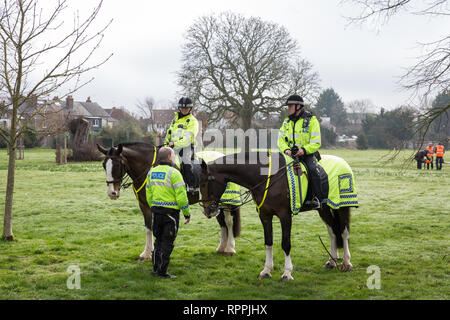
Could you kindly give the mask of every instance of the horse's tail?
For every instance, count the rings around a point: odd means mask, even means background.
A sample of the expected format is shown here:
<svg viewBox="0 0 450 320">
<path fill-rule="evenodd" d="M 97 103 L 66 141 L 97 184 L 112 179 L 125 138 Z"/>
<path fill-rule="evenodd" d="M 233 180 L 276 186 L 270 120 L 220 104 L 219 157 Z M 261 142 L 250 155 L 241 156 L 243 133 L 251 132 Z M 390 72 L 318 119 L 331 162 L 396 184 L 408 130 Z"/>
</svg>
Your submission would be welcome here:
<svg viewBox="0 0 450 320">
<path fill-rule="evenodd" d="M 241 222 L 240 205 L 232 210 L 233 222 L 233 235 L 235 238 L 240 236 L 241 232 Z"/>
</svg>

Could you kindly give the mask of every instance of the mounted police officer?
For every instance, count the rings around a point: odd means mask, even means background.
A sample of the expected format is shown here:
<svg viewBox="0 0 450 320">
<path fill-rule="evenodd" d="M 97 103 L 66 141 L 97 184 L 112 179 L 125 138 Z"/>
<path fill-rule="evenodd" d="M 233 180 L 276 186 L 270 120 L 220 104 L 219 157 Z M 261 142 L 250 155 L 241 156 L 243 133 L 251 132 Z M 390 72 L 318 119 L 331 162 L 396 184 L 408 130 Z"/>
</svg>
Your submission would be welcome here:
<svg viewBox="0 0 450 320">
<path fill-rule="evenodd" d="M 178 103 L 178 112 L 175 113 L 175 117 L 170 126 L 167 132 L 164 143 L 174 149 L 181 159 L 180 168 L 187 185 L 187 191 L 193 193 L 198 193 L 199 189 L 199 178 L 194 173 L 193 166 L 194 154 L 194 150 L 199 129 L 199 125 L 198 121 L 191 113 L 193 106 L 192 100 L 187 97 L 182 97 Z"/>
<path fill-rule="evenodd" d="M 313 201 L 304 203 L 315 209 L 320 208 L 322 203 L 326 203 L 327 195 L 323 189 L 316 157 L 320 157 L 318 150 L 321 145 L 321 140 L 320 125 L 316 117 L 304 109 L 304 102 L 301 96 L 295 94 L 288 97 L 285 103 L 288 108 L 289 117 L 285 118 L 279 132 L 278 145 L 280 152 L 285 154 L 293 158 L 298 161 L 302 161 L 306 165 L 310 179 L 314 196 Z"/>
<path fill-rule="evenodd" d="M 158 152 L 159 165 L 151 169 L 148 175 L 146 194 L 147 201 L 151 209 L 153 216 L 153 234 L 155 238 L 154 249 L 152 257 L 154 269 L 153 273 L 163 278 L 176 278 L 167 273 L 170 257 L 174 247 L 174 242 L 177 235 L 179 223 L 179 212 L 181 210 L 185 218 L 185 224 L 190 222 L 190 212 L 186 190 L 182 175 L 176 168 L 174 164 L 175 154 L 171 148 L 165 147 L 161 147 Z"/>
</svg>

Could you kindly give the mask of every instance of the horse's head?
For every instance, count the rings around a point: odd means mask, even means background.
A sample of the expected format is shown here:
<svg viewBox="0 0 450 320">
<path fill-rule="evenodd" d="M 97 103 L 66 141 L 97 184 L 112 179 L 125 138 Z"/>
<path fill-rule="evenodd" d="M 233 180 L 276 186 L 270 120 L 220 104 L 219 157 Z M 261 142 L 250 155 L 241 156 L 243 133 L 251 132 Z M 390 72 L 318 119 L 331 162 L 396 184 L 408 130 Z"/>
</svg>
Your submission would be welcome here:
<svg viewBox="0 0 450 320">
<path fill-rule="evenodd" d="M 119 198 L 120 194 L 120 186 L 123 178 L 125 174 L 125 160 L 122 154 L 123 149 L 121 143 L 116 147 L 111 147 L 109 150 L 98 144 L 97 143 L 97 147 L 99 151 L 105 154 L 105 158 L 103 162 L 103 167 L 106 171 L 106 175 L 107 193 L 111 200 L 115 200 Z"/>
<path fill-rule="evenodd" d="M 203 208 L 203 212 L 207 218 L 216 217 L 219 213 L 219 208 L 220 198 L 224 191 L 226 187 L 226 183 L 224 179 L 220 174 L 214 173 L 206 163 L 202 160 L 201 168 L 200 181 L 200 191 L 202 198 Z"/>
</svg>

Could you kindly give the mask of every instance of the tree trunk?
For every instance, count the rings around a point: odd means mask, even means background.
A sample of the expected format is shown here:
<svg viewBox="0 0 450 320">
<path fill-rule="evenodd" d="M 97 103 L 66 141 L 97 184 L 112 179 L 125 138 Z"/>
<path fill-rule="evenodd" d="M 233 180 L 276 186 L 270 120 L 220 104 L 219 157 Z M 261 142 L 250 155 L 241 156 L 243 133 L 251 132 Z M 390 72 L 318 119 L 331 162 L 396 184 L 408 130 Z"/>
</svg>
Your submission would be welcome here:
<svg viewBox="0 0 450 320">
<path fill-rule="evenodd" d="M 245 132 L 249 129 L 251 128 L 251 124 L 252 116 L 247 113 L 243 113 L 241 117 L 242 128 L 244 131 Z M 250 141 L 249 136 L 246 135 L 244 141 L 244 145 L 242 149 L 243 152 L 249 152 L 250 150 Z"/>
<path fill-rule="evenodd" d="M 70 124 L 70 130 L 73 136 L 72 145 L 72 149 L 73 153 L 72 158 L 73 161 L 81 161 L 85 160 L 85 156 L 86 148 L 88 143 L 90 128 L 90 123 L 87 119 L 79 118 L 74 120 Z"/>
<path fill-rule="evenodd" d="M 12 144 L 9 148 L 9 152 L 8 173 L 6 190 L 5 209 L 4 216 L 3 235 L 2 237 L 8 241 L 13 241 L 12 220 L 12 211 L 14 190 L 15 174 L 16 149 L 16 145 Z"/>
</svg>

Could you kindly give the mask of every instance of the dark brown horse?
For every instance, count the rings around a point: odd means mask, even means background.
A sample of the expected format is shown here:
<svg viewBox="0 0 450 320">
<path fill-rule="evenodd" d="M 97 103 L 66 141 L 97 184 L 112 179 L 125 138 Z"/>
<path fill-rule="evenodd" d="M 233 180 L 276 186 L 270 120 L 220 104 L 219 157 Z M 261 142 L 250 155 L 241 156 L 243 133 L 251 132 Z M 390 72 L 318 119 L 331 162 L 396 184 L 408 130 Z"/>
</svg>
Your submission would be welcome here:
<svg viewBox="0 0 450 320">
<path fill-rule="evenodd" d="M 156 154 L 158 148 L 150 144 L 138 142 L 132 143 L 122 143 L 117 146 L 108 149 L 100 145 L 97 145 L 99 151 L 105 155 L 103 166 L 106 172 L 107 195 L 113 200 L 120 198 L 120 189 L 123 183 L 124 178 L 127 174 L 132 181 L 133 189 L 139 203 L 139 206 L 144 216 L 144 220 L 146 229 L 146 242 L 144 251 L 140 254 L 139 261 L 151 259 L 153 248 L 152 219 L 152 214 L 146 199 L 146 188 L 145 186 L 147 175 L 151 167 L 157 165 Z M 229 255 L 234 254 L 234 237 L 239 236 L 240 228 L 240 210 L 238 206 L 228 205 L 216 216 L 222 230 L 220 243 L 217 249 L 218 253 Z M 193 204 L 199 201 L 198 197 L 188 194 L 189 204 Z"/>
<path fill-rule="evenodd" d="M 292 216 L 290 208 L 289 191 L 285 169 L 272 168 L 270 175 L 270 183 L 267 189 L 268 173 L 261 174 L 261 168 L 267 169 L 269 165 L 260 161 L 267 158 L 267 152 L 249 152 L 239 154 L 232 154 L 218 159 L 212 163 L 202 165 L 201 179 L 202 183 L 200 188 L 202 195 L 205 215 L 209 216 L 219 209 L 220 197 L 224 190 L 227 182 L 234 182 L 250 190 L 253 198 L 257 205 L 262 204 L 259 211 L 259 216 L 263 226 L 266 251 L 266 260 L 264 268 L 259 275 L 259 279 L 271 277 L 270 273 L 273 268 L 273 241 L 272 220 L 274 216 L 278 217 L 281 223 L 282 235 L 282 248 L 285 254 L 285 264 L 282 280 L 293 280 L 291 273 L 293 268 L 290 255 L 291 243 L 291 234 Z M 345 207 L 335 210 L 325 205 L 319 211 L 320 216 L 326 225 L 330 236 L 331 246 L 330 253 L 332 257 L 324 264 L 328 268 L 337 268 L 336 262 L 338 258 L 338 248 L 344 248 L 342 270 L 349 272 L 352 268 L 348 243 L 350 224 L 350 207 Z M 285 159 L 280 153 L 274 153 L 271 158 L 282 168 L 285 164 Z M 265 200 L 263 200 L 266 188 L 267 190 Z M 257 161 L 248 161 L 251 159 L 257 159 Z M 306 207 L 303 211 L 309 210 Z"/>
<path fill-rule="evenodd" d="M 152 219 L 152 214 L 147 202 L 146 197 L 145 184 L 148 172 L 152 166 L 156 164 L 156 154 L 157 148 L 152 145 L 144 143 L 120 143 L 117 147 L 105 148 L 101 145 L 97 145 L 99 151 L 106 155 L 103 162 L 103 166 L 106 172 L 107 193 L 111 200 L 117 200 L 120 196 L 120 188 L 126 173 L 131 179 L 133 184 L 133 188 L 139 203 L 139 206 L 144 216 L 144 220 L 146 229 L 146 242 L 144 251 L 140 254 L 139 261 L 151 259 L 153 248 Z"/>
</svg>

